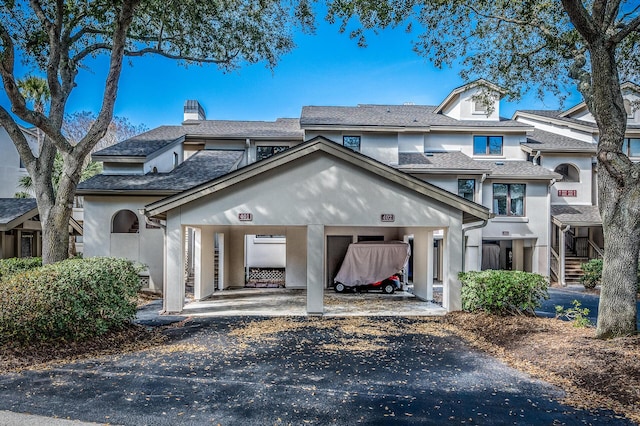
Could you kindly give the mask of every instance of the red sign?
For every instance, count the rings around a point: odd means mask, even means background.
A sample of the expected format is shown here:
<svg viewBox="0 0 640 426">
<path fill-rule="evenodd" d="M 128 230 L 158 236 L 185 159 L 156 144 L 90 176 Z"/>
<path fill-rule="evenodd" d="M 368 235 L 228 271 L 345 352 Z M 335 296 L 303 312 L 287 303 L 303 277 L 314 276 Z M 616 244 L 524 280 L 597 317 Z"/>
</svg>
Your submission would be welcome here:
<svg viewBox="0 0 640 426">
<path fill-rule="evenodd" d="M 252 221 L 253 217 L 252 218 L 252 213 L 238 213 L 238 219 L 241 221 Z"/>
<path fill-rule="evenodd" d="M 557 194 L 558 194 L 559 197 L 576 197 L 577 195 L 577 190 L 558 190 Z"/>
</svg>

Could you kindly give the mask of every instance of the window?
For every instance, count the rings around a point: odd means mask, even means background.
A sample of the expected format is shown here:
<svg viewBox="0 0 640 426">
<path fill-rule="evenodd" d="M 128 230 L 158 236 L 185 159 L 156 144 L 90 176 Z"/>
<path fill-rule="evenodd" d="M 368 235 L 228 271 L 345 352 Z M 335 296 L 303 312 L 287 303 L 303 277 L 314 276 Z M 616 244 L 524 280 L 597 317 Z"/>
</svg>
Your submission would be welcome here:
<svg viewBox="0 0 640 426">
<path fill-rule="evenodd" d="M 290 147 L 287 146 L 256 146 L 256 162 L 270 157 L 286 150 Z"/>
<path fill-rule="evenodd" d="M 580 177 L 579 170 L 575 166 L 568 164 L 564 163 L 559 165 L 555 168 L 554 172 L 561 174 L 563 177 L 562 182 L 580 182 Z"/>
<path fill-rule="evenodd" d="M 475 185 L 475 179 L 458 179 L 458 195 L 470 201 L 474 201 Z"/>
<path fill-rule="evenodd" d="M 487 114 L 488 108 L 487 104 L 481 100 L 475 100 L 473 104 L 473 109 L 474 107 L 473 113 L 476 114 Z"/>
<path fill-rule="evenodd" d="M 24 163 L 21 157 L 19 157 L 19 168 L 23 169 L 26 168 Z"/>
<path fill-rule="evenodd" d="M 129 210 L 120 210 L 113 216 L 112 223 L 112 233 L 139 233 L 139 223 L 137 215 L 133 212 Z"/>
<path fill-rule="evenodd" d="M 474 138 L 474 144 L 473 151 L 474 155 L 502 155 L 503 137 L 501 136 L 485 136 L 475 135 Z"/>
<path fill-rule="evenodd" d="M 348 148 L 355 151 L 360 151 L 361 140 L 361 136 L 343 136 L 343 145 Z"/>
<path fill-rule="evenodd" d="M 526 184 L 493 184 L 493 211 L 496 215 L 505 216 L 524 216 L 524 200 L 526 188 Z"/>
<path fill-rule="evenodd" d="M 178 153 L 174 152 L 173 155 L 173 168 L 177 167 L 179 163 L 179 157 Z"/>
<path fill-rule="evenodd" d="M 625 138 L 622 147 L 622 152 L 630 157 L 640 157 L 640 138 Z"/>
</svg>

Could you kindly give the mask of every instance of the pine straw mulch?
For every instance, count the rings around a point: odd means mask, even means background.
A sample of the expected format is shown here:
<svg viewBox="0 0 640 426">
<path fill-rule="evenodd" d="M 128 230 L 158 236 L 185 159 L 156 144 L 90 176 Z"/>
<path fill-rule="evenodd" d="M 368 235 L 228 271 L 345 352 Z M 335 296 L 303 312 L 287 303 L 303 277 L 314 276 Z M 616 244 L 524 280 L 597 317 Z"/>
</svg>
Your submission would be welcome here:
<svg viewBox="0 0 640 426">
<path fill-rule="evenodd" d="M 41 342 L 28 344 L 6 343 L 0 346 L 0 374 L 25 369 L 44 369 L 81 359 L 115 355 L 147 349 L 164 343 L 167 338 L 158 330 L 152 330 L 142 326 L 131 324 L 119 330 L 114 330 L 96 338 L 83 341 L 61 341 Z"/>
<path fill-rule="evenodd" d="M 640 335 L 606 340 L 596 339 L 594 328 L 576 328 L 570 323 L 548 318 L 516 317 L 501 317 L 457 312 L 443 318 L 446 328 L 463 338 L 471 345 L 504 361 L 512 367 L 560 387 L 567 393 L 562 402 L 578 408 L 590 409 L 599 408 L 608 409 L 625 416 L 635 422 L 640 424 Z"/>
</svg>

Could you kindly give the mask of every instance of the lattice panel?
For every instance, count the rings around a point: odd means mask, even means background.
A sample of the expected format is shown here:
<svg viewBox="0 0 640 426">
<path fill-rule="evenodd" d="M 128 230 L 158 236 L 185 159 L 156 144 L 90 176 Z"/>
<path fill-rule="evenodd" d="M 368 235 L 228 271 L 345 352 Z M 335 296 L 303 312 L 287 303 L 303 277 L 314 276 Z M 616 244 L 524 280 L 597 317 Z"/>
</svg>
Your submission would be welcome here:
<svg viewBox="0 0 640 426">
<path fill-rule="evenodd" d="M 285 269 L 281 268 L 250 268 L 247 286 L 254 287 L 263 286 L 260 284 L 266 284 L 270 287 L 284 287 L 285 283 Z"/>
</svg>

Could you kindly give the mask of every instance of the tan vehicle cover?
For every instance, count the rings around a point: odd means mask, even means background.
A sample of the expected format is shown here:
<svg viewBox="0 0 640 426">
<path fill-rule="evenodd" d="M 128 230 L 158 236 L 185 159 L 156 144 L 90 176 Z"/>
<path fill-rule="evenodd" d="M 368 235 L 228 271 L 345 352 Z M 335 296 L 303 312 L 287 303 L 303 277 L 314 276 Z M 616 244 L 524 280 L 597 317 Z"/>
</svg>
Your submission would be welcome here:
<svg viewBox="0 0 640 426">
<path fill-rule="evenodd" d="M 373 283 L 386 279 L 402 270 L 408 261 L 410 254 L 410 248 L 409 244 L 401 241 L 391 241 L 387 242 L 366 242 L 350 244 L 340 269 L 333 282 L 340 282 L 346 286 L 351 287 Z"/>
</svg>

